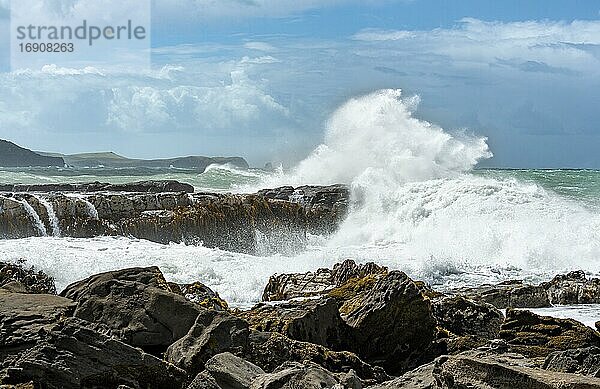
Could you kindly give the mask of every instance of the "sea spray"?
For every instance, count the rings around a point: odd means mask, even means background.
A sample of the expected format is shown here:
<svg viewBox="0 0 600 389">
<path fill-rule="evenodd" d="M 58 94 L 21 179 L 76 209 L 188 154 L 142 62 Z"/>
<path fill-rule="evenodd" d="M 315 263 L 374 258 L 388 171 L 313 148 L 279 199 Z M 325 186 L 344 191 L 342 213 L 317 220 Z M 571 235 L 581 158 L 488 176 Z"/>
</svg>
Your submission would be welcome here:
<svg viewBox="0 0 600 389">
<path fill-rule="evenodd" d="M 356 200 L 347 218 L 327 243 L 327 247 L 354 251 L 353 257 L 360 261 L 376 258 L 395 262 L 397 267 L 430 280 L 452 278 L 445 273 L 451 267 L 455 273 L 487 272 L 497 268 L 525 269 L 535 272 L 580 268 L 595 272 L 600 271 L 600 215 L 581 204 L 561 197 L 538 186 L 511 179 L 495 179 L 476 176 L 471 171 L 480 160 L 491 156 L 485 138 L 464 134 L 452 135 L 435 125 L 416 118 L 412 114 L 419 102 L 418 98 L 403 99 L 399 90 L 383 90 L 361 97 L 352 99 L 337 110 L 328 121 L 325 142 L 288 174 L 279 174 L 264 182 L 263 186 L 346 183 L 351 186 L 353 199 L 361 199 L 359 207 Z"/>
<path fill-rule="evenodd" d="M 52 236 L 56 237 L 60 237 L 61 233 L 59 220 L 55 212 L 52 203 L 47 200 L 41 197 L 35 197 L 38 201 L 46 210 L 48 217 L 52 230 Z"/>
</svg>

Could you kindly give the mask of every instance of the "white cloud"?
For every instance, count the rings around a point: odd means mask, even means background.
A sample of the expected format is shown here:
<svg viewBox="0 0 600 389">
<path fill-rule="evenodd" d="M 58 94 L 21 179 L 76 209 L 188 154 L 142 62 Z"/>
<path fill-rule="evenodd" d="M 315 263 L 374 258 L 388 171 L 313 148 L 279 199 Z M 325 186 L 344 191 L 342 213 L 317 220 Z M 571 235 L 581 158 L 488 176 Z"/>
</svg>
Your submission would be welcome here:
<svg viewBox="0 0 600 389">
<path fill-rule="evenodd" d="M 248 49 L 253 50 L 268 52 L 272 52 L 277 50 L 275 47 L 268 43 L 264 42 L 261 42 L 256 41 L 252 42 L 245 42 L 244 47 Z"/>
<path fill-rule="evenodd" d="M 354 40 L 365 41 L 393 41 L 411 38 L 415 35 L 413 32 L 409 31 L 383 30 L 375 29 L 364 29 L 353 36 Z"/>
<path fill-rule="evenodd" d="M 567 69 L 577 72 L 595 72 L 600 70 L 598 57 L 581 45 L 600 45 L 600 21 L 574 21 L 569 23 L 560 21 L 490 22 L 471 18 L 464 18 L 453 28 L 424 31 L 395 31 L 370 29 L 360 31 L 352 37 L 356 40 L 366 42 L 359 52 L 363 55 L 377 55 L 377 48 L 382 50 L 383 46 L 365 46 L 366 44 L 379 42 L 388 50 L 404 53 L 411 52 L 421 56 L 428 55 L 440 55 L 452 61 L 453 66 L 473 67 L 484 65 L 496 65 L 503 61 L 517 64 L 516 69 L 533 71 L 537 69 Z M 539 66 L 527 66 L 538 62 Z"/>
</svg>

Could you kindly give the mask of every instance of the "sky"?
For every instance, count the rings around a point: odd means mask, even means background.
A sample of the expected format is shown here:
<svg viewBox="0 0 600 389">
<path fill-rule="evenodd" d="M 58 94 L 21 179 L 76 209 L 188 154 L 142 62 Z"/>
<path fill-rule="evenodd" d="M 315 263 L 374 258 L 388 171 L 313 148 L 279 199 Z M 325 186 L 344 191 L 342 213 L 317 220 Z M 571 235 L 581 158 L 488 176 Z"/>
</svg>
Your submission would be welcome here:
<svg viewBox="0 0 600 389">
<path fill-rule="evenodd" d="M 0 0 L 0 136 L 32 149 L 68 153 L 110 150 L 131 157 L 153 158 L 186 155 L 242 155 L 257 167 L 271 160 L 291 165 L 305 156 L 322 141 L 328 117 L 349 98 L 385 88 L 402 89 L 404 96 L 418 95 L 421 101 L 414 115 L 453 132 L 466 132 L 486 136 L 494 157 L 481 165 L 500 167 L 575 167 L 600 168 L 600 31 L 600 3 L 596 0 L 361 0 L 152 0 L 152 65 L 150 69 L 106 68 L 87 66 L 65 68 L 51 63 L 39 68 L 10 70 L 10 1 Z M 90 11 L 98 0 L 53 0 L 64 8 Z"/>
</svg>

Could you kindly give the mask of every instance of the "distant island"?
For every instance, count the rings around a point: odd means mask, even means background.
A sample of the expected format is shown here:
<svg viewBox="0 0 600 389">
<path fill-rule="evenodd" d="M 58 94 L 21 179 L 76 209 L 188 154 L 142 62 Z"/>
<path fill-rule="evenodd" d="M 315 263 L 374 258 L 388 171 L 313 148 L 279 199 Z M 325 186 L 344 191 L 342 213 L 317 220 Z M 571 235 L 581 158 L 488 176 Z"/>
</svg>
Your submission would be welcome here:
<svg viewBox="0 0 600 389">
<path fill-rule="evenodd" d="M 207 167 L 213 164 L 229 164 L 242 169 L 250 168 L 247 162 L 243 157 L 216 157 L 192 156 L 163 159 L 131 159 L 112 152 L 84 153 L 67 155 L 58 153 L 40 152 L 34 152 L 4 140 L 0 140 L 0 167 L 46 167 L 50 166 L 91 167 L 128 168 L 146 167 L 151 168 L 170 168 L 195 169 L 203 172 Z"/>
</svg>

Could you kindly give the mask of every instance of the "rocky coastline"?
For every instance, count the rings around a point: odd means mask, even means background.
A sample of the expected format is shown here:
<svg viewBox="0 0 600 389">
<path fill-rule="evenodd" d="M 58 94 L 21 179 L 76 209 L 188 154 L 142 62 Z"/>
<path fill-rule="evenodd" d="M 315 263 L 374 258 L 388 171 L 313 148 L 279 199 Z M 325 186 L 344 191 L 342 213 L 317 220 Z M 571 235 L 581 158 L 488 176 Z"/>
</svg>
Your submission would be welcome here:
<svg viewBox="0 0 600 389">
<path fill-rule="evenodd" d="M 217 247 L 229 251 L 253 254 L 267 254 L 275 252 L 290 254 L 303 249 L 307 242 L 307 234 L 327 234 L 333 232 L 346 215 L 349 205 L 349 191 L 345 186 L 337 185 L 326 187 L 285 187 L 265 190 L 253 194 L 195 193 L 192 186 L 174 181 L 147 181 L 117 185 L 98 183 L 76 184 L 20 185 L 0 185 L 0 240 L 41 236 L 54 236 L 84 238 L 99 236 L 129 236 L 165 244 L 172 243 L 201 244 L 207 247 Z"/>
<path fill-rule="evenodd" d="M 276 388 L 600 388 L 600 332 L 574 320 L 540 316 L 523 308 L 502 310 L 480 299 L 472 299 L 473 293 L 442 294 L 398 271 L 392 271 L 372 263 L 360 264 L 348 260 L 331 268 L 303 274 L 275 274 L 266 285 L 262 302 L 248 310 L 233 309 L 214 292 L 199 281 L 188 285 L 169 284 L 157 267 L 127 269 L 98 274 L 72 284 L 58 294 L 50 277 L 20 264 L 0 263 L 0 384 L 2 388 L 181 388 L 189 389 Z M 560 296 L 578 296 L 572 303 L 600 298 L 600 279 L 588 279 L 580 271 L 558 276 L 540 286 L 548 301 Z M 504 284 L 485 286 L 485 290 L 510 300 L 511 290 Z"/>
<path fill-rule="evenodd" d="M 433 389 L 498 388 L 600 388 L 600 321 L 594 329 L 574 320 L 537 315 L 528 309 L 577 304 L 600 304 L 600 281 L 576 270 L 536 285 L 519 280 L 441 292 L 407 274 L 372 263 L 357 263 L 349 259 L 334 266 L 300 274 L 274 274 L 265 285 L 261 302 L 246 310 L 236 309 L 199 280 L 185 285 L 168 282 L 158 267 L 132 268 L 97 274 L 58 290 L 50 276 L 20 263 L 0 262 L 0 388 L 238 389 L 397 388 Z M 191 186 L 172 181 L 151 181 L 121 185 L 95 184 L 0 186 L 0 239 L 46 236 L 76 237 L 130 236 L 160 243 L 182 242 L 249 254 L 292 253 L 305 249 L 308 234 L 331 234 L 352 206 L 348 188 L 342 185 L 269 188 L 253 194 L 195 193 Z"/>
</svg>

